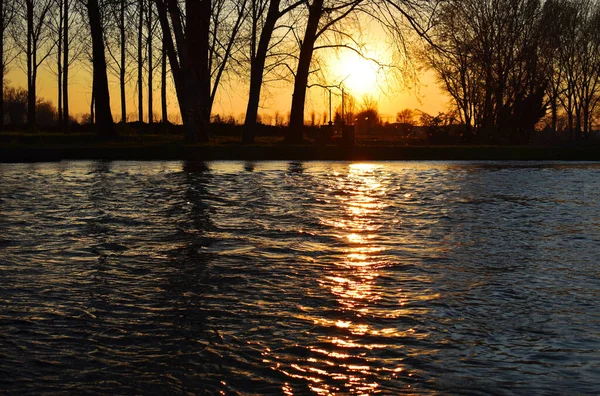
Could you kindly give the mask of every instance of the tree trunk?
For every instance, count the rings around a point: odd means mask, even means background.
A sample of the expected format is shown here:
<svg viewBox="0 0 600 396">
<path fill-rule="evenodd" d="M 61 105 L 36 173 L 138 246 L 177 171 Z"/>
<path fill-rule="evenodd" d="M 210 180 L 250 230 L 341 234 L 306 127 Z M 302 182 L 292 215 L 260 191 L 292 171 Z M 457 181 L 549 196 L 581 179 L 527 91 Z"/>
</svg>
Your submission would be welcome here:
<svg viewBox="0 0 600 396">
<path fill-rule="evenodd" d="M 103 31 L 101 23 L 97 0 L 88 0 L 87 5 L 92 39 L 93 61 L 93 96 L 95 101 L 97 132 L 98 136 L 111 138 L 115 133 L 110 105 L 110 100 L 106 64 Z"/>
<path fill-rule="evenodd" d="M 95 91 L 94 87 L 95 87 L 94 81 L 92 81 L 92 88 L 90 106 L 90 124 L 94 124 L 95 122 Z"/>
<path fill-rule="evenodd" d="M 147 52 L 148 60 L 148 123 L 151 124 L 153 123 L 153 61 L 153 56 L 152 52 L 153 48 L 152 41 L 153 37 L 152 32 L 152 3 L 148 0 L 147 19 L 147 31 L 148 39 L 147 37 L 148 48 Z"/>
<path fill-rule="evenodd" d="M 4 99 L 3 95 L 4 91 L 4 22 L 4 14 L 3 1 L 0 1 L 0 132 L 4 132 Z"/>
<path fill-rule="evenodd" d="M 299 143 L 303 141 L 304 113 L 306 92 L 310 68 L 319 21 L 323 12 L 323 6 L 324 0 L 315 0 L 309 8 L 309 14 L 307 26 L 303 41 L 301 43 L 301 47 L 297 70 L 294 83 L 294 87 L 288 132 L 286 140 L 289 143 Z"/>
<path fill-rule="evenodd" d="M 126 41 L 125 18 L 125 10 L 126 4 L 125 0 L 121 0 L 120 9 L 120 27 L 119 25 L 120 33 L 120 88 L 121 110 L 121 122 L 125 124 L 127 120 L 126 105 L 126 92 L 125 87 L 126 83 L 125 78 L 126 80 Z"/>
<path fill-rule="evenodd" d="M 186 116 L 183 111 L 183 105 L 185 98 L 184 92 L 185 88 L 181 69 L 173 41 L 167 15 L 167 7 L 163 0 L 155 0 L 160 24 L 163 35 L 163 50 L 168 58 L 174 82 L 183 123 L 186 124 L 187 122 Z M 166 94 L 166 79 L 164 79 L 165 89 L 165 96 Z M 164 72 L 166 77 L 166 67 L 165 64 Z M 165 107 L 166 105 L 166 96 L 165 98 Z"/>
<path fill-rule="evenodd" d="M 64 30 L 64 23 L 63 19 L 64 15 L 62 12 L 63 4 L 62 2 L 67 0 L 60 0 L 58 3 L 59 10 L 60 8 L 59 16 L 57 44 L 57 104 L 58 120 L 59 130 L 63 130 L 63 115 L 62 106 L 63 102 L 62 91 L 63 84 L 62 83 L 63 74 L 62 65 L 63 57 L 62 59 L 63 43 L 62 39 L 64 35 L 63 28 Z"/>
<path fill-rule="evenodd" d="M 28 128 L 30 132 L 34 132 L 36 123 L 35 114 L 35 80 L 34 75 L 35 53 L 33 38 L 34 31 L 33 24 L 34 13 L 33 12 L 33 0 L 27 0 L 26 4 L 27 24 L 27 67 L 28 89 Z"/>
<path fill-rule="evenodd" d="M 262 29 L 257 51 L 255 57 L 251 59 L 251 71 L 249 97 L 244 124 L 243 137 L 243 143 L 250 144 L 254 143 L 256 122 L 258 110 L 263 79 L 263 72 L 269 45 L 275 25 L 280 15 L 279 10 L 280 0 L 271 0 L 265 22 Z"/>
<path fill-rule="evenodd" d="M 161 63 L 161 111 L 162 115 L 161 120 L 163 124 L 168 124 L 167 103 L 166 99 L 167 97 L 167 52 L 163 38 L 162 52 Z"/>
<path fill-rule="evenodd" d="M 63 93 L 63 110 L 64 130 L 65 134 L 69 132 L 69 119 L 70 121 L 69 110 L 68 83 L 69 74 L 69 0 L 64 0 L 64 22 L 63 31 L 64 35 L 63 62 L 63 81 L 62 79 L 63 87 L 62 89 Z"/>
<path fill-rule="evenodd" d="M 201 117 L 201 130 L 198 139 L 208 143 L 210 134 L 210 116 L 212 106 L 211 87 L 211 75 L 209 55 L 210 18 L 211 12 L 211 0 L 201 0 L 202 6 L 199 13 L 200 14 L 201 26 L 199 37 L 200 59 L 200 100 L 201 106 L 200 111 Z"/>
<path fill-rule="evenodd" d="M 557 112 L 558 114 L 557 107 L 557 101 L 555 96 L 552 100 L 551 105 L 551 125 L 552 135 L 553 139 L 556 138 L 557 130 L 557 119 L 558 121 Z"/>
<path fill-rule="evenodd" d="M 157 5 L 159 19 L 175 85 L 185 132 L 185 139 L 192 142 L 199 141 L 208 141 L 208 132 L 210 117 L 210 87 L 211 83 L 209 67 L 209 26 L 211 11 L 211 0 L 186 1 L 186 30 L 185 35 L 181 22 L 179 9 L 176 0 L 155 0 Z M 177 45 L 177 52 L 174 45 L 171 34 L 171 25 Z M 170 25 L 167 16 L 167 5 L 171 21 Z"/>
<path fill-rule="evenodd" d="M 139 0 L 138 4 L 139 10 L 138 41 L 138 60 L 137 58 L 138 64 L 138 118 L 139 122 L 143 122 L 143 58 L 142 60 L 143 54 L 142 50 L 143 46 L 143 27 L 144 23 L 143 14 L 143 0 Z"/>
<path fill-rule="evenodd" d="M 186 33 L 185 40 L 181 46 L 185 48 L 186 57 L 182 61 L 183 78 L 186 84 L 184 104 L 182 114 L 186 112 L 187 124 L 185 128 L 186 140 L 207 142 L 210 117 L 209 111 L 210 93 L 209 50 L 208 46 L 209 40 L 210 0 L 186 1 Z"/>
</svg>

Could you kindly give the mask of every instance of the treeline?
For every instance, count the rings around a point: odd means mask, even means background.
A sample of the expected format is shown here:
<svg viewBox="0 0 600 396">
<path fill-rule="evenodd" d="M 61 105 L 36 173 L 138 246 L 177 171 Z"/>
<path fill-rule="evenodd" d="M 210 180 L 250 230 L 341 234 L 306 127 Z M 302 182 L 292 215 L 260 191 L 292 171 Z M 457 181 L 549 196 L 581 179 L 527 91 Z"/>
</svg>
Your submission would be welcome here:
<svg viewBox="0 0 600 396">
<path fill-rule="evenodd" d="M 154 91 L 160 91 L 161 121 L 167 122 L 168 86 L 174 86 L 187 141 L 209 141 L 212 109 L 219 92 L 237 90 L 241 80 L 250 82 L 243 131 L 243 142 L 254 142 L 261 96 L 272 83 L 282 82 L 294 85 L 287 135 L 288 142 L 300 142 L 303 138 L 307 89 L 311 84 L 331 85 L 326 79 L 324 51 L 352 51 L 363 55 L 367 53 L 362 34 L 361 25 L 376 24 L 391 45 L 393 65 L 370 59 L 383 69 L 408 71 L 418 61 L 435 71 L 443 88 L 452 98 L 466 141 L 528 143 L 534 130 L 546 120 L 546 128 L 556 134 L 563 128 L 571 139 L 583 139 L 589 136 L 598 112 L 600 69 L 600 6 L 597 0 L 417 0 L 413 1 L 395 0 L 2 0 L 0 8 L 2 75 L 11 67 L 22 67 L 27 73 L 27 123 L 32 131 L 38 123 L 37 77 L 41 66 L 51 70 L 57 78 L 57 121 L 61 129 L 68 130 L 70 72 L 78 62 L 78 70 L 85 68 L 93 75 L 90 113 L 100 135 L 111 137 L 115 132 L 114 121 L 127 121 L 127 97 L 137 96 L 137 120 L 154 122 Z M 120 110 L 114 118 L 110 104 L 109 74 L 117 82 Z M 347 108 L 343 118 L 352 118 Z"/>
<path fill-rule="evenodd" d="M 323 58 L 315 55 L 326 50 L 345 50 L 364 53 L 359 25 L 364 20 L 377 21 L 389 35 L 399 38 L 396 50 L 403 51 L 403 38 L 410 26 L 420 26 L 420 18 L 429 13 L 429 1 L 405 2 L 393 0 L 366 1 L 358 0 L 3 0 L 1 14 L 2 75 L 8 68 L 19 67 L 26 71 L 28 100 L 27 121 L 31 131 L 38 125 L 36 114 L 37 82 L 40 68 L 47 68 L 56 75 L 58 122 L 63 130 L 68 130 L 70 70 L 86 68 L 93 74 L 91 113 L 101 135 L 110 136 L 114 133 L 113 121 L 126 120 L 127 98 L 132 96 L 132 85 L 137 93 L 138 119 L 154 122 L 153 115 L 155 86 L 160 85 L 161 120 L 166 121 L 167 87 L 173 84 L 188 141 L 205 141 L 209 139 L 209 126 L 212 109 L 219 91 L 235 90 L 241 81 L 249 81 L 249 92 L 245 119 L 244 142 L 252 143 L 263 87 L 275 82 L 291 83 L 294 87 L 288 141 L 302 141 L 306 92 L 309 81 L 322 81 L 324 68 L 318 67 Z M 110 95 L 116 95 L 108 87 L 109 76 L 118 82 L 121 114 L 114 117 L 110 105 Z"/>
<path fill-rule="evenodd" d="M 521 143 L 529 143 L 536 126 L 550 131 L 555 135 L 562 130 L 572 140 L 589 138 L 594 121 L 598 118 L 598 102 L 600 98 L 600 3 L 593 0 L 451 0 L 442 2 L 435 14 L 435 22 L 429 36 L 429 43 L 422 55 L 423 61 L 432 68 L 453 100 L 464 127 L 465 137 L 470 140 Z M 566 119 L 565 125 L 559 125 L 561 119 Z"/>
</svg>

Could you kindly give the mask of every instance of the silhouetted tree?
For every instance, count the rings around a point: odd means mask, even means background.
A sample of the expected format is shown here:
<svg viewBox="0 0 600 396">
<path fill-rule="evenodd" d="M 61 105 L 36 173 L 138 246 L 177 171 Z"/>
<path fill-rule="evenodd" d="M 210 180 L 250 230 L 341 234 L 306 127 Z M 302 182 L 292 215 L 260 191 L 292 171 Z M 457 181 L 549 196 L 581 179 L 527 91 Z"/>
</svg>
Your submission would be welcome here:
<svg viewBox="0 0 600 396">
<path fill-rule="evenodd" d="M 153 124 L 153 74 L 154 70 L 153 61 L 153 44 L 155 29 L 153 18 L 152 0 L 148 0 L 146 12 L 147 50 L 147 69 L 148 103 L 148 123 Z"/>
<path fill-rule="evenodd" d="M 8 65 L 12 59 L 12 54 L 10 50 L 7 46 L 8 38 L 6 34 L 15 14 L 15 7 L 14 0 L 4 0 L 0 2 L 0 133 L 4 128 L 4 120 L 3 116 L 4 112 L 4 103 L 3 99 L 4 87 L 4 79 Z"/>
<path fill-rule="evenodd" d="M 250 24 L 251 28 L 250 41 L 250 80 L 249 95 L 244 124 L 243 143 L 253 143 L 255 136 L 254 131 L 256 123 L 266 61 L 269 50 L 269 46 L 278 20 L 288 13 L 307 1 L 305 0 L 295 1 L 284 5 L 284 9 L 280 10 L 281 0 L 251 0 L 250 5 Z M 264 15 L 266 9 L 266 18 Z"/>
<path fill-rule="evenodd" d="M 561 68 L 564 75 L 562 81 L 562 88 L 559 99 L 567 116 L 569 134 L 572 140 L 588 136 L 591 122 L 591 115 L 597 105 L 600 88 L 600 39 L 598 35 L 600 28 L 600 6 L 597 2 L 589 0 L 574 0 L 558 3 L 560 13 L 561 38 L 558 53 Z"/>
<path fill-rule="evenodd" d="M 378 108 L 378 104 L 373 97 L 369 95 L 364 95 L 359 111 L 356 115 L 357 123 L 360 126 L 365 126 L 369 129 L 381 124 L 379 123 L 381 122 Z"/>
<path fill-rule="evenodd" d="M 161 122 L 165 124 L 168 123 L 167 104 L 167 54 L 166 49 L 163 38 L 162 42 L 161 55 Z"/>
<path fill-rule="evenodd" d="M 133 14 L 130 0 L 118 0 L 107 4 L 110 9 L 112 23 L 105 28 L 105 31 L 109 29 L 116 29 L 116 34 L 109 32 L 106 33 L 107 38 L 106 42 L 107 44 L 106 48 L 111 60 L 109 65 L 109 70 L 118 77 L 119 85 L 121 122 L 127 122 L 127 106 L 126 89 L 129 78 L 127 71 L 129 66 L 128 59 L 128 51 L 130 47 L 128 32 L 132 31 L 128 28 L 133 21 Z M 112 47 L 116 47 L 119 51 L 114 51 Z"/>
<path fill-rule="evenodd" d="M 62 104 L 59 99 L 59 113 L 62 106 L 62 112 L 59 116 L 59 120 L 61 117 L 64 121 L 63 131 L 68 132 L 69 130 L 70 117 L 69 112 L 69 92 L 68 88 L 69 74 L 69 55 L 70 43 L 69 38 L 70 20 L 69 18 L 70 0 L 63 0 L 63 8 L 62 13 L 64 22 L 63 33 L 63 60 L 62 91 Z"/>
<path fill-rule="evenodd" d="M 96 125 L 98 136 L 111 138 L 115 133 L 111 109 L 106 64 L 103 28 L 97 0 L 87 0 L 87 7 L 92 41 L 93 59 L 93 94 L 92 94 L 95 110 Z"/>
<path fill-rule="evenodd" d="M 295 76 L 289 127 L 286 139 L 289 143 L 300 143 L 303 139 L 304 113 L 306 93 L 310 71 L 310 67 L 317 39 L 336 23 L 345 18 L 353 12 L 362 0 L 355 0 L 342 3 L 326 4 L 324 0 L 314 0 L 308 4 L 308 17 L 304 35 L 300 43 L 300 52 Z M 322 21 L 324 15 L 327 17 Z"/>
<path fill-rule="evenodd" d="M 22 0 L 16 5 L 20 13 L 19 23 L 14 31 L 15 36 L 15 40 L 21 50 L 26 56 L 26 69 L 28 85 L 28 123 L 30 131 L 34 131 L 36 124 L 36 103 L 37 81 L 38 70 L 41 65 L 51 54 L 55 43 L 52 39 L 51 31 L 49 28 L 49 15 L 53 4 L 53 0 Z"/>
<path fill-rule="evenodd" d="M 5 106 L 3 116 L 2 118 L 7 120 L 9 125 L 24 125 L 27 121 L 28 95 L 27 90 L 20 88 L 15 88 L 8 86 L 4 88 L 3 100 Z"/>
<path fill-rule="evenodd" d="M 430 37 L 434 40 L 426 51 L 424 56 L 428 64 L 436 73 L 442 85 L 452 98 L 465 126 L 465 134 L 468 138 L 474 133 L 485 139 L 490 138 L 515 141 L 527 140 L 536 123 L 545 113 L 543 96 L 548 80 L 542 72 L 539 53 L 542 40 L 538 27 L 541 4 L 538 0 L 479 0 L 453 1 L 443 2 L 436 14 L 437 22 Z"/>
<path fill-rule="evenodd" d="M 177 94 L 181 114 L 185 129 L 185 138 L 189 141 L 208 141 L 208 131 L 210 115 L 210 91 L 209 39 L 211 10 L 211 0 L 186 1 L 185 5 L 186 9 L 185 16 L 176 0 L 155 0 L 162 31 Z M 184 20 L 186 28 L 184 32 L 183 24 Z"/>
<path fill-rule="evenodd" d="M 52 73 L 56 75 L 57 81 L 57 93 L 58 123 L 61 129 L 67 132 L 69 125 L 69 97 L 68 93 L 69 79 L 69 68 L 79 58 L 87 41 L 82 38 L 85 26 L 80 15 L 75 12 L 71 12 L 74 2 L 71 0 L 54 0 L 55 2 L 50 12 L 49 22 L 54 49 L 53 53 L 57 62 L 49 64 L 49 68 Z M 70 31 L 76 33 L 70 36 Z"/>
<path fill-rule="evenodd" d="M 165 47 L 168 55 L 186 134 L 186 140 L 194 140 L 208 141 L 210 113 L 219 86 L 234 52 L 241 51 L 237 38 L 246 14 L 246 0 L 231 2 L 224 0 L 200 0 L 194 1 L 188 0 L 181 4 L 175 0 L 155 0 L 159 19 L 163 34 Z M 180 7 L 185 6 L 185 13 Z"/>
<path fill-rule="evenodd" d="M 414 124 L 416 116 L 416 112 L 414 110 L 410 109 L 407 108 L 397 113 L 396 117 L 396 121 L 397 123 L 410 124 Z"/>
<path fill-rule="evenodd" d="M 210 110 L 212 108 L 219 87 L 222 79 L 227 72 L 230 60 L 234 57 L 234 53 L 242 52 L 243 46 L 239 39 L 239 35 L 243 23 L 247 15 L 247 6 L 248 0 L 228 1 L 230 0 L 213 0 L 213 4 L 211 16 L 211 39 L 209 57 L 209 67 L 211 78 Z"/>
<path fill-rule="evenodd" d="M 137 9 L 139 21 L 138 25 L 137 54 L 137 78 L 138 100 L 138 121 L 143 123 L 143 46 L 143 38 L 144 16 L 144 0 L 138 0 L 138 4 Z"/>
</svg>

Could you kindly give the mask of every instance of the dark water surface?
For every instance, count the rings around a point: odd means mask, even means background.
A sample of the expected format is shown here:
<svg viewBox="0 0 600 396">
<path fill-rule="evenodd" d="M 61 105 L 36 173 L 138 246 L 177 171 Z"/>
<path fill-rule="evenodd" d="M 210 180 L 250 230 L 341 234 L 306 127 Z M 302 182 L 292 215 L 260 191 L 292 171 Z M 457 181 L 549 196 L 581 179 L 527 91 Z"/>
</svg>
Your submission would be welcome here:
<svg viewBox="0 0 600 396">
<path fill-rule="evenodd" d="M 46 164 L 0 164 L 0 393 L 123 394 L 473 394 L 598 394 L 600 384 L 600 164 L 510 163 L 388 162 L 374 164 L 257 162 L 180 163 L 176 162 L 65 162 Z"/>
</svg>

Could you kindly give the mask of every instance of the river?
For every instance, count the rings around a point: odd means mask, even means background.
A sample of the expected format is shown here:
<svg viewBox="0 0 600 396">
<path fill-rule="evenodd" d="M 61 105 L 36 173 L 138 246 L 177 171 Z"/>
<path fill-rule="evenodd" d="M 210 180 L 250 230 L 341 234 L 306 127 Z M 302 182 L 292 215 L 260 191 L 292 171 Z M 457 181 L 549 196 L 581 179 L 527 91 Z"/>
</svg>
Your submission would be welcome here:
<svg viewBox="0 0 600 396">
<path fill-rule="evenodd" d="M 0 394 L 279 394 L 283 395 L 376 394 L 598 394 L 600 383 L 600 164 L 536 162 L 388 162 L 366 163 L 328 162 L 79 162 L 0 164 Z"/>
</svg>

